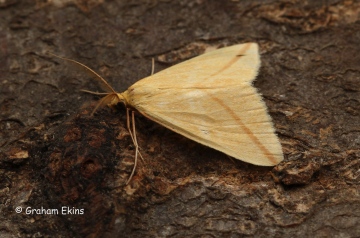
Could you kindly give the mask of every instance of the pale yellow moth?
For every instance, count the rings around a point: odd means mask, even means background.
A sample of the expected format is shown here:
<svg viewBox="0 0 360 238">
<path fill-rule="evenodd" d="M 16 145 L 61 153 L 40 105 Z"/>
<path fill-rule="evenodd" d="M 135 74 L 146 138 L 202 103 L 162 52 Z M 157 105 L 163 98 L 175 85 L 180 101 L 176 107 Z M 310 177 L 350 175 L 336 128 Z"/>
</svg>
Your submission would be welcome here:
<svg viewBox="0 0 360 238">
<path fill-rule="evenodd" d="M 127 127 L 136 148 L 135 155 L 135 162 L 133 170 L 128 181 L 132 178 L 136 167 L 138 154 L 139 154 L 135 131 L 134 111 L 138 111 L 144 116 L 180 134 L 197 142 L 220 151 L 232 157 L 252 164 L 264 166 L 274 166 L 283 160 L 283 152 L 265 104 L 256 89 L 252 84 L 258 73 L 260 60 L 257 43 L 246 43 L 223 48 L 207 53 L 181 63 L 138 81 L 122 93 L 118 93 L 99 75 L 91 69 L 81 63 L 69 60 L 84 67 L 95 75 L 106 86 L 108 93 L 87 92 L 106 96 L 100 100 L 94 111 L 105 105 L 114 105 L 120 102 L 125 104 L 127 111 Z M 129 111 L 132 111 L 131 124 Z"/>
</svg>

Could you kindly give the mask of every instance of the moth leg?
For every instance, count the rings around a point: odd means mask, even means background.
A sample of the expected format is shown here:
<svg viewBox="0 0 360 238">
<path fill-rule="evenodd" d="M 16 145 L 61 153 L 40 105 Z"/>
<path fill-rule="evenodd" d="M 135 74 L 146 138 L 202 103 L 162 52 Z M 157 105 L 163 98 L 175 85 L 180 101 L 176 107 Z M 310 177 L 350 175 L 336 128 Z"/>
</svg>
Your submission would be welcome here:
<svg viewBox="0 0 360 238">
<path fill-rule="evenodd" d="M 154 58 L 152 58 L 152 66 L 151 75 L 153 75 L 154 74 L 155 66 Z"/>
<path fill-rule="evenodd" d="M 227 156 L 231 162 L 235 164 L 235 162 L 234 158 L 228 155 Z"/>
<path fill-rule="evenodd" d="M 99 108 L 103 107 L 108 104 L 113 100 L 114 96 L 115 95 L 110 94 L 106 96 L 101 99 L 100 100 L 93 110 L 91 114 L 92 117 L 93 115 L 97 110 Z"/>
<path fill-rule="evenodd" d="M 135 147 L 135 157 L 133 169 L 130 176 L 127 181 L 126 184 L 127 185 L 129 183 L 133 176 L 134 175 L 137 163 L 137 158 L 138 148 L 131 130 L 130 124 L 130 120 L 129 111 L 131 109 L 126 108 L 127 125 L 127 128 L 132 140 Z M 132 123 L 134 123 L 133 121 Z"/>
<path fill-rule="evenodd" d="M 143 162 L 145 162 L 139 150 L 140 147 L 137 142 L 136 133 L 135 124 L 134 111 L 132 111 L 132 119 L 130 124 L 130 114 L 129 116 L 130 109 L 127 108 L 126 114 L 127 118 L 127 128 L 133 142 L 136 147 L 137 145 L 138 151 L 138 153 Z M 133 128 L 131 131 L 131 124 Z"/>
<path fill-rule="evenodd" d="M 140 147 L 137 142 L 136 132 L 135 123 L 135 114 L 134 116 L 135 112 L 133 110 L 132 112 L 132 118 L 131 122 L 132 120 L 133 131 L 133 135 L 135 142 L 135 143 L 137 146 L 138 153 L 140 156 L 140 157 L 144 163 L 144 160 L 141 154 L 139 148 L 140 150 Z"/>
<path fill-rule="evenodd" d="M 131 123 L 130 122 L 130 118 L 129 113 L 130 109 L 127 108 L 126 112 L 127 120 L 127 128 L 134 144 L 135 148 L 135 157 L 133 169 L 129 178 L 126 183 L 127 184 L 130 182 L 135 172 L 137 166 L 138 156 L 139 154 L 140 156 L 140 157 L 143 161 L 143 158 L 139 150 L 139 147 L 137 142 L 136 133 L 135 122 L 134 111 L 132 111 Z M 132 123 L 132 131 L 131 129 L 131 125 Z"/>
</svg>

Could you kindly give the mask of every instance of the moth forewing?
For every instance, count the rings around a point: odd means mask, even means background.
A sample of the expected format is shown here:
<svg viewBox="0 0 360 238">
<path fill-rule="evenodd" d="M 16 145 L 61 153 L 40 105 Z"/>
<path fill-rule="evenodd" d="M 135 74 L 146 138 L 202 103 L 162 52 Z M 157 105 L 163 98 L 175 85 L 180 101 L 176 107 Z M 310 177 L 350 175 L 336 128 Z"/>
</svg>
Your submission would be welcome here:
<svg viewBox="0 0 360 238">
<path fill-rule="evenodd" d="M 200 143 L 223 152 L 237 159 L 257 165 L 272 166 L 283 160 L 282 149 L 266 107 L 260 95 L 251 83 L 257 75 L 260 65 L 260 61 L 257 44 L 249 43 L 225 48 L 205 54 L 184 62 L 139 81 L 130 87 L 125 93 L 131 105 L 146 117 L 182 135 Z"/>
</svg>

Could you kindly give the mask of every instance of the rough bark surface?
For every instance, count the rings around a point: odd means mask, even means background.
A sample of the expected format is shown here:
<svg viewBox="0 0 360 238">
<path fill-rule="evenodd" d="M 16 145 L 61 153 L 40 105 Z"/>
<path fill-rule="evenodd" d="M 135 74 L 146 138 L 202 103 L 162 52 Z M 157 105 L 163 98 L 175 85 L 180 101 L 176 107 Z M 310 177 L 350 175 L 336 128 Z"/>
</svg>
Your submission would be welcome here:
<svg viewBox="0 0 360 238">
<path fill-rule="evenodd" d="M 360 2 L 351 0 L 307 1 L 248 0 L 236 1 L 189 0 L 169 1 L 156 0 L 110 1 L 99 0 L 37 1 L 4 0 L 0 2 L 0 237 L 299 237 L 360 237 Z M 274 168 L 264 168 L 229 159 L 226 155 L 187 139 L 137 115 L 137 135 L 143 157 L 130 184 L 124 185 L 133 167 L 134 149 L 126 127 L 125 108 L 102 109 L 94 117 L 89 116 L 98 98 L 79 92 L 79 89 L 100 90 L 97 84 L 82 70 L 75 69 L 68 63 L 45 54 L 50 52 L 82 62 L 101 74 L 117 90 L 122 91 L 151 72 L 151 58 L 155 58 L 156 72 L 204 52 L 208 47 L 228 45 L 250 41 L 259 43 L 262 57 L 262 67 L 255 85 L 262 94 L 271 114 L 285 154 L 285 160 Z M 38 209 L 27 215 L 26 208 Z"/>
</svg>

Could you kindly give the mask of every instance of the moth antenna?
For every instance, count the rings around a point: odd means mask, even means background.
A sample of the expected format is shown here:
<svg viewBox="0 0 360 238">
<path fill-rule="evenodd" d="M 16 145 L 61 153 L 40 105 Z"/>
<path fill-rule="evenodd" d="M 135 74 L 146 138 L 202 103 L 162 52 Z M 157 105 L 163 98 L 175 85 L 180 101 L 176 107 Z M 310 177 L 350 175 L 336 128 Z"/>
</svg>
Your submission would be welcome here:
<svg viewBox="0 0 360 238">
<path fill-rule="evenodd" d="M 110 93 L 103 92 L 105 93 L 91 91 L 87 90 L 80 90 L 80 91 L 91 94 L 96 95 L 107 95 Z"/>
<path fill-rule="evenodd" d="M 58 56 L 52 53 L 48 52 L 48 54 L 49 54 L 60 59 L 64 60 L 69 61 L 78 65 L 79 65 L 89 71 L 92 75 L 96 76 L 96 78 L 100 80 L 107 88 L 108 89 L 114 93 L 116 93 L 116 92 L 107 82 L 104 78 L 103 78 L 97 73 L 93 70 L 87 66 L 77 61 L 67 58 Z"/>
</svg>

